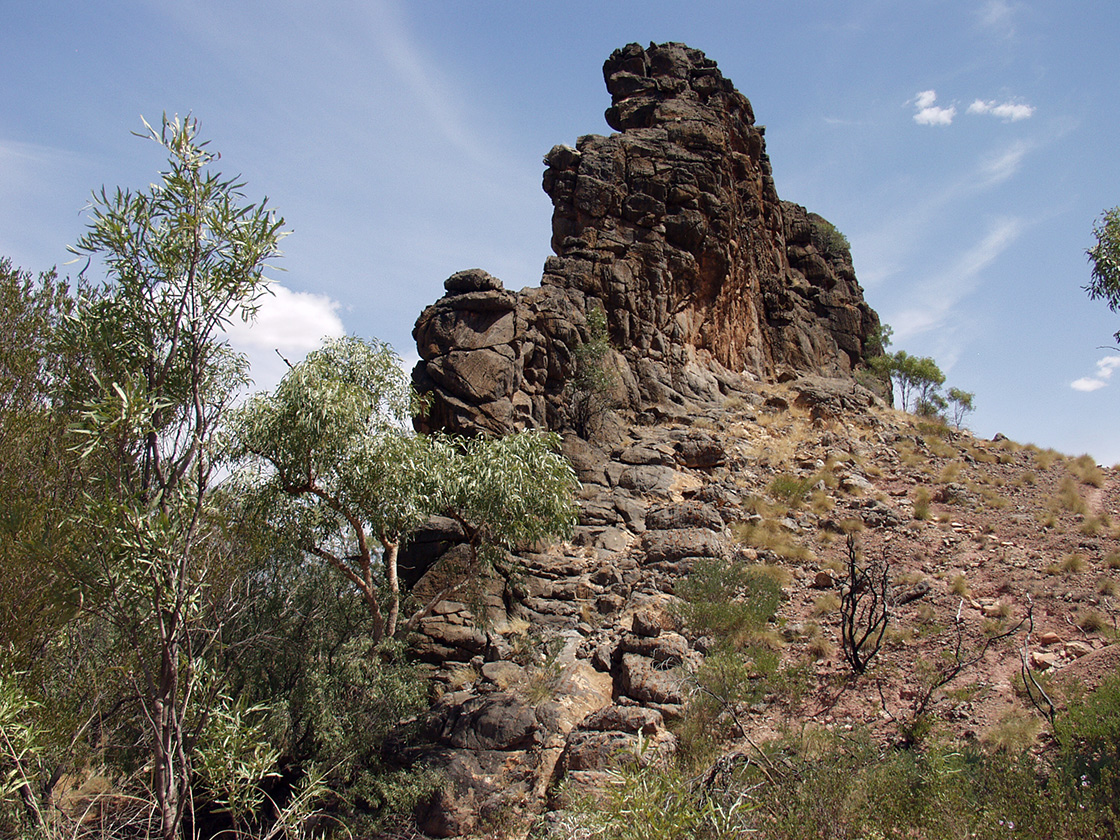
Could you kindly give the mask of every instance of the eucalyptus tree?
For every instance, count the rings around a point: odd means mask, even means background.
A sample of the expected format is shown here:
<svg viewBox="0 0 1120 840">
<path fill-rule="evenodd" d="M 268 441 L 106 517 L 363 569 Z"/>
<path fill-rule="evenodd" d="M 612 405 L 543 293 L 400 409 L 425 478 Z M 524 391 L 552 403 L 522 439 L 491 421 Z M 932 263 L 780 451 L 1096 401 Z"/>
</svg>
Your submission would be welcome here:
<svg viewBox="0 0 1120 840">
<path fill-rule="evenodd" d="M 329 564 L 353 584 L 371 612 L 375 640 L 396 636 L 405 627 L 400 620 L 402 594 L 396 568 L 401 542 L 433 515 L 449 516 L 460 523 L 472 553 L 471 574 L 497 551 L 569 531 L 575 522 L 574 489 L 578 486 L 570 464 L 559 454 L 556 436 L 527 431 L 499 439 L 461 439 L 443 435 L 417 436 L 410 429 L 410 417 L 420 406 L 396 355 L 386 343 L 346 337 L 329 341 L 290 369 L 273 393 L 256 395 L 239 413 L 235 431 L 236 450 L 244 459 L 244 496 L 276 532 L 306 553 Z"/>
<path fill-rule="evenodd" d="M 952 387 L 947 391 L 948 401 L 953 410 L 953 421 L 958 430 L 962 428 L 963 423 L 966 416 L 975 410 L 974 401 L 976 395 L 972 392 L 968 392 L 958 388 Z"/>
<path fill-rule="evenodd" d="M 201 647 L 215 636 L 204 620 L 214 564 L 231 550 L 209 493 L 219 462 L 219 428 L 237 393 L 247 381 L 247 361 L 224 342 L 223 329 L 233 318 L 251 318 L 269 283 L 264 275 L 268 261 L 278 255 L 283 223 L 264 201 L 247 202 L 240 183 L 212 170 L 217 157 L 198 137 L 197 120 L 164 117 L 158 130 L 146 122 L 144 135 L 166 150 L 169 165 L 155 184 L 142 191 L 100 189 L 92 198 L 88 230 L 71 250 L 104 261 L 106 281 L 83 292 L 68 327 L 69 339 L 87 359 L 87 373 L 71 377 L 67 395 L 81 411 L 74 429 L 75 450 L 97 467 L 90 474 L 95 485 L 73 516 L 83 536 L 82 562 L 71 571 L 85 607 L 114 625 L 127 650 L 127 670 L 147 732 L 153 787 L 164 840 L 177 837 L 192 807 L 191 754 L 200 724 Z"/>
<path fill-rule="evenodd" d="M 37 278 L 0 257 L 0 500 L 0 555 L 5 559 L 0 568 L 0 649 L 7 658 L 6 665 L 23 672 L 41 657 L 43 633 L 60 618 L 57 604 L 52 604 L 49 582 L 52 570 L 47 558 L 62 548 L 61 513 L 72 504 L 80 478 L 66 449 L 65 430 L 70 418 L 56 410 L 52 396 L 53 385 L 64 372 L 64 361 L 56 347 L 59 327 L 72 310 L 73 301 L 68 284 L 58 280 L 54 272 L 44 272 Z"/>
<path fill-rule="evenodd" d="M 869 363 L 874 372 L 888 379 L 898 388 L 902 410 L 919 410 L 932 408 L 935 412 L 939 410 L 939 390 L 945 381 L 945 376 L 931 357 L 917 357 L 900 350 L 895 353 L 873 357 Z"/>
<path fill-rule="evenodd" d="M 1097 242 L 1087 252 L 1092 268 L 1091 281 L 1085 288 L 1091 299 L 1104 299 L 1112 312 L 1120 312 L 1120 205 L 1104 212 L 1093 228 L 1093 234 Z M 1113 336 L 1120 343 L 1120 330 Z"/>
</svg>

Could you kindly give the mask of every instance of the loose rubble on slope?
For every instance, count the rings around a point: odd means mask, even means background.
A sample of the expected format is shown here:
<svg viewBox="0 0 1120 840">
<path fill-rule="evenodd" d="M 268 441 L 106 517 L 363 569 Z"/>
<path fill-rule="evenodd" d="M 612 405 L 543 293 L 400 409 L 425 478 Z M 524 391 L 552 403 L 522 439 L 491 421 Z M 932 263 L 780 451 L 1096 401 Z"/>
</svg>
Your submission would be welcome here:
<svg viewBox="0 0 1120 840">
<path fill-rule="evenodd" d="M 424 624 L 419 646 L 441 696 L 409 757 L 432 762 L 447 776 L 448 788 L 424 813 L 420 826 L 433 837 L 471 834 L 496 819 L 531 818 L 539 812 L 602 784 L 622 754 L 651 761 L 678 748 L 674 728 L 687 713 L 708 642 L 681 623 L 675 592 L 698 561 L 713 557 L 780 570 L 784 598 L 769 639 L 782 662 L 759 701 L 736 712 L 755 742 L 805 723 L 829 727 L 870 726 L 890 741 L 923 687 L 922 660 L 934 661 L 953 645 L 957 611 L 969 650 L 981 647 L 986 636 L 1012 628 L 1033 608 L 1032 665 L 1088 685 L 1120 661 L 1120 650 L 1099 630 L 1082 630 L 1087 613 L 1116 616 L 1115 569 L 1120 562 L 1120 477 L 1115 470 L 1094 471 L 1085 484 L 1077 462 L 1006 441 L 986 442 L 894 411 L 848 380 L 804 379 L 781 385 L 762 385 L 677 419 L 611 426 L 592 442 L 568 435 L 563 443 L 582 480 L 580 524 L 572 541 L 511 559 L 511 576 L 496 576 L 467 602 L 444 603 Z M 840 654 L 838 598 L 846 554 L 844 534 L 855 533 L 862 552 L 888 559 L 895 605 L 876 679 L 853 682 Z M 983 737 L 1008 714 L 1025 706 L 1013 688 L 1026 631 L 994 648 L 953 683 L 962 693 L 937 697 L 939 714 L 960 736 Z M 812 418 L 819 400 L 859 402 L 862 407 L 825 422 Z M 793 479 L 806 489 L 797 499 L 774 493 L 780 479 Z M 1072 483 L 1084 507 L 1062 494 Z"/>
</svg>

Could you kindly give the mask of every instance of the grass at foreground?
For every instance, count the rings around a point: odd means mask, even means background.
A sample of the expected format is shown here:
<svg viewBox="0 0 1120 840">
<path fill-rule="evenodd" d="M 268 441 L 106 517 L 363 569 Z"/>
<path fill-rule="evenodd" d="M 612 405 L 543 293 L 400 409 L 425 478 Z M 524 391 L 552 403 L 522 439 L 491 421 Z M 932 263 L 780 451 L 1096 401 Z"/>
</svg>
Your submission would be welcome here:
<svg viewBox="0 0 1120 840">
<path fill-rule="evenodd" d="M 966 840 L 972 838 L 1028 838 L 1040 840 L 1084 840 L 1120 837 L 1120 675 L 1115 675 L 1088 697 L 1074 698 L 1055 723 L 1052 746 L 1044 756 L 987 747 L 973 742 L 928 741 L 910 750 L 881 746 L 861 731 L 837 733 L 807 726 L 797 735 L 767 745 L 762 752 L 729 752 L 706 770 L 692 776 L 676 765 L 642 767 L 633 755 L 613 775 L 612 783 L 596 795 L 577 799 L 572 809 L 531 837 L 595 840 L 866 840 Z"/>
<path fill-rule="evenodd" d="M 1043 773 L 1033 760 L 982 751 L 975 746 L 881 751 L 862 736 L 849 734 L 845 737 L 828 736 L 791 753 L 788 742 L 766 762 L 745 761 L 739 766 L 689 779 L 674 767 L 639 767 L 634 762 L 615 772 L 613 784 L 595 799 L 585 799 L 538 837 L 609 840 L 823 840 L 921 839 L 1024 838 L 1081 840 L 1119 837 L 1118 807 L 1108 780 L 1086 774 L 1071 776 L 1061 769 Z"/>
</svg>

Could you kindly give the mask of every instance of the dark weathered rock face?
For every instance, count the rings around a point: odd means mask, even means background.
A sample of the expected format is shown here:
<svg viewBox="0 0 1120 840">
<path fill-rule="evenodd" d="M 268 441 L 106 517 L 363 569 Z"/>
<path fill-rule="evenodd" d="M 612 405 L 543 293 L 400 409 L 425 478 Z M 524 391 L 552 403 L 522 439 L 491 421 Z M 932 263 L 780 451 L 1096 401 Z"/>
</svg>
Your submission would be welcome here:
<svg viewBox="0 0 1120 840">
<path fill-rule="evenodd" d="M 863 299 L 845 241 L 827 221 L 777 197 L 761 127 L 755 126 L 751 105 L 700 51 L 672 43 L 643 48 L 634 43 L 614 52 L 603 67 L 612 103 L 605 116 L 618 135 L 581 137 L 575 148 L 557 145 L 547 154 L 543 185 L 554 204 L 552 247 L 556 255 L 546 261 L 541 286 L 514 293 L 482 270 L 462 271 L 446 281 L 447 294 L 421 314 L 414 331 L 421 359 L 413 375 L 418 390 L 431 396 L 431 413 L 422 426 L 469 433 L 531 427 L 563 428 L 571 423 L 567 388 L 575 369 L 574 350 L 588 339 L 587 313 L 599 306 L 606 312 L 613 352 L 607 362 L 618 373 L 616 400 L 631 408 L 714 400 L 735 387 L 740 377 L 772 379 L 783 370 L 844 377 L 864 361 L 879 320 Z"/>
</svg>

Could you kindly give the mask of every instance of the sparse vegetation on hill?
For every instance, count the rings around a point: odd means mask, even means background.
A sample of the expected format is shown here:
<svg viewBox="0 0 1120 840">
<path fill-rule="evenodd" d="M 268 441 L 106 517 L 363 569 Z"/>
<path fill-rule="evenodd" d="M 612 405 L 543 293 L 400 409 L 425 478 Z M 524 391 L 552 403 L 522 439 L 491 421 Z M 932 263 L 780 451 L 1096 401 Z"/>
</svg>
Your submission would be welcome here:
<svg viewBox="0 0 1120 840">
<path fill-rule="evenodd" d="M 1108 574 L 1120 531 L 1111 524 L 1120 496 L 1116 470 L 1018 444 L 940 435 L 920 418 L 879 410 L 818 430 L 793 406 L 759 424 L 763 409 L 742 403 L 702 424 L 745 453 L 763 451 L 770 439 L 797 442 L 776 459 L 747 458 L 730 472 L 752 534 L 779 529 L 803 554 L 751 537 L 748 563 L 773 562 L 787 571 L 771 627 L 781 641 L 762 669 L 748 649 L 718 646 L 734 634 L 708 626 L 705 645 L 720 652 L 709 681 L 673 728 L 682 744 L 672 761 L 631 762 L 624 751 L 603 792 L 575 799 L 571 808 L 540 823 L 533 836 L 726 838 L 1112 836 L 1118 828 L 1114 789 L 1118 766 L 1107 733 L 1120 723 L 1116 694 L 1116 587 L 1097 585 Z M 889 620 L 879 655 L 867 658 L 865 673 L 856 676 L 842 659 L 843 593 L 872 591 L 865 585 L 841 586 L 853 549 L 836 533 L 858 530 L 860 551 L 890 566 Z M 706 589 L 705 609 L 727 614 L 756 602 L 732 589 Z M 802 505 L 805 481 L 833 498 L 834 508 L 823 514 Z M 1102 514 L 1109 520 L 1087 536 L 1083 524 Z M 820 481 L 826 452 L 837 482 Z M 1040 534 L 1035 516 L 1040 509 L 1053 518 Z M 776 389 L 760 388 L 757 406 L 771 400 Z M 647 824 L 657 828 L 653 836 L 633 833 Z"/>
<path fill-rule="evenodd" d="M 950 388 L 933 360 L 883 352 L 891 334 L 862 298 L 842 234 L 801 207 L 780 201 L 751 107 L 702 53 L 675 43 L 615 51 L 605 67 L 616 134 L 550 150 L 544 184 L 557 207 L 545 283 L 516 294 L 479 268 L 454 274 L 414 328 L 421 359 L 410 380 L 428 395 L 422 408 L 390 347 L 353 338 L 331 342 L 292 367 L 276 390 L 231 409 L 246 365 L 219 337 L 222 322 L 253 310 L 282 225 L 263 204 L 244 204 L 240 185 L 211 174 L 194 122 L 169 120 L 153 135 L 172 156 L 162 183 L 141 194 L 101 192 L 82 251 L 105 256 L 111 279 L 101 288 L 32 279 L 0 261 L 0 747 L 0 839 L 397 840 L 401 837 L 544 838 L 1115 838 L 1120 797 L 1120 470 L 1000 438 L 985 441 L 960 428 L 974 395 Z M 885 404 L 865 365 L 894 380 L 906 413 Z"/>
</svg>

